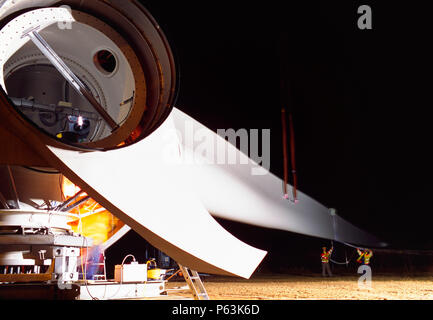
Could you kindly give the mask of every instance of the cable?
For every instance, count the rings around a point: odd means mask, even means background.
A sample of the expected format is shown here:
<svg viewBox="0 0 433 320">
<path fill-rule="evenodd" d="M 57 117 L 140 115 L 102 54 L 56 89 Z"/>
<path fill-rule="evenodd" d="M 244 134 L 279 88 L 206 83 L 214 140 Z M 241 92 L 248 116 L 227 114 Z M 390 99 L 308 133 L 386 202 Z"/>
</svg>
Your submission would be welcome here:
<svg viewBox="0 0 433 320">
<path fill-rule="evenodd" d="M 341 265 L 345 265 L 348 266 L 350 261 L 346 260 L 345 262 L 338 262 L 331 259 L 330 260 L 331 262 L 335 264 Z M 347 257 L 346 258 L 347 260 Z"/>
<path fill-rule="evenodd" d="M 334 239 L 337 239 L 337 224 L 335 210 L 333 211 L 331 211 L 332 222 L 334 237 Z M 352 256 L 348 261 L 347 258 L 347 254 L 346 257 L 346 261 L 344 262 L 338 262 L 331 259 L 329 260 L 335 264 L 341 265 L 345 264 L 347 267 L 353 256 L 353 253 Z M 356 247 L 352 245 L 345 242 L 341 242 L 337 240 L 336 241 L 341 243 L 344 245 L 357 249 L 364 249 L 362 248 Z M 334 246 L 333 241 L 332 239 L 331 242 L 332 247 Z"/>
<path fill-rule="evenodd" d="M 167 282 L 175 276 L 182 270 L 180 269 L 178 270 L 167 279 L 165 281 Z"/>
<path fill-rule="evenodd" d="M 350 262 L 352 257 L 354 256 L 352 254 L 352 256 L 348 261 L 347 259 L 347 255 L 345 252 L 346 260 L 345 262 L 338 262 L 334 260 L 331 259 L 331 256 L 329 260 L 333 263 L 339 265 L 344 265 L 348 266 L 349 262 Z M 333 248 L 334 247 L 333 240 L 331 240 L 331 244 Z"/>
<path fill-rule="evenodd" d="M 283 156 L 284 179 L 284 197 L 288 197 L 287 185 L 288 183 L 288 162 L 287 157 L 288 159 L 287 143 L 286 112 L 284 106 L 281 110 L 282 126 Z"/>
<path fill-rule="evenodd" d="M 292 192 L 293 198 L 293 202 L 296 203 L 298 202 L 297 193 L 297 176 L 296 167 L 295 146 L 295 137 L 293 121 L 293 117 L 291 113 L 289 113 L 289 120 L 290 140 L 290 145 L 291 161 L 292 171 L 293 185 Z"/>
<path fill-rule="evenodd" d="M 128 257 L 132 257 L 133 258 L 133 262 L 137 262 L 136 261 L 135 257 L 131 254 L 128 254 L 123 260 L 121 266 L 122 264 L 122 268 L 125 262 Z"/>
<path fill-rule="evenodd" d="M 347 261 L 345 262 L 338 262 L 331 259 L 330 260 L 331 262 L 335 264 L 342 265 L 348 265 L 350 261 L 345 260 Z"/>
<path fill-rule="evenodd" d="M 115 297 L 119 292 L 122 286 L 123 282 L 123 267 L 125 262 L 128 257 L 132 257 L 134 262 L 137 262 L 135 256 L 131 254 L 128 254 L 123 260 L 121 265 L 120 278 L 121 276 L 120 283 L 117 290 L 111 297 L 107 298 L 109 300 Z"/>
<path fill-rule="evenodd" d="M 366 250 L 371 250 L 368 248 L 366 248 L 355 246 L 345 242 L 341 242 L 341 243 L 346 245 L 347 246 L 357 249 Z"/>
</svg>

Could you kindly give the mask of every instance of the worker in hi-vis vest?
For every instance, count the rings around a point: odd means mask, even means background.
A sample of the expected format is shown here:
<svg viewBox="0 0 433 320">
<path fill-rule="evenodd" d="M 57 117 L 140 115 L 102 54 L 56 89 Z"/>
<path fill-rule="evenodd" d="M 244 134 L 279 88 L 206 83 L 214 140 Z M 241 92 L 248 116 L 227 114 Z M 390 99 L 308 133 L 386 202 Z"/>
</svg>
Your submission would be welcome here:
<svg viewBox="0 0 433 320">
<path fill-rule="evenodd" d="M 373 254 L 372 250 L 368 249 L 369 250 L 363 250 L 357 249 L 357 252 L 359 256 L 357 260 L 358 263 L 361 263 L 365 265 L 369 265 L 371 257 L 373 256 Z"/>
<path fill-rule="evenodd" d="M 330 267 L 329 261 L 333 250 L 333 246 L 328 252 L 326 247 L 323 247 L 322 249 L 323 251 L 321 255 L 322 269 L 322 276 L 325 277 L 326 277 L 328 273 L 329 277 L 332 277 L 332 273 Z"/>
</svg>

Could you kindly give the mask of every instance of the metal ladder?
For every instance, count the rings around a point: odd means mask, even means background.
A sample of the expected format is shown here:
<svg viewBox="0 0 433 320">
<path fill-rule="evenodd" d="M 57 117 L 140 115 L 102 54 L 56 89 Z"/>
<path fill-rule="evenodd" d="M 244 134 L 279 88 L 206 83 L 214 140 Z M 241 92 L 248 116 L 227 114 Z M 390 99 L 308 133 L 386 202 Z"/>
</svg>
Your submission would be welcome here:
<svg viewBox="0 0 433 320">
<path fill-rule="evenodd" d="M 179 267 L 190 289 L 191 290 L 195 300 L 210 300 L 210 299 L 197 271 L 192 270 L 187 267 L 183 266 L 179 264 Z"/>
</svg>

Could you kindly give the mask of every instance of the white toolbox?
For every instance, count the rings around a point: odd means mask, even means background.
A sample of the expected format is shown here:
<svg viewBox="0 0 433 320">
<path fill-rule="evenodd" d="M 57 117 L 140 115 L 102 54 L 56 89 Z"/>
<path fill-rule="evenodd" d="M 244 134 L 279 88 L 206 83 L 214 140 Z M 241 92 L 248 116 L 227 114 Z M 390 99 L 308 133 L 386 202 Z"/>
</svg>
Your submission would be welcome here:
<svg viewBox="0 0 433 320">
<path fill-rule="evenodd" d="M 115 265 L 115 282 L 129 283 L 134 282 L 134 283 L 141 282 L 147 282 L 147 264 L 138 264 L 138 262 L 132 262 L 131 264 Z"/>
</svg>

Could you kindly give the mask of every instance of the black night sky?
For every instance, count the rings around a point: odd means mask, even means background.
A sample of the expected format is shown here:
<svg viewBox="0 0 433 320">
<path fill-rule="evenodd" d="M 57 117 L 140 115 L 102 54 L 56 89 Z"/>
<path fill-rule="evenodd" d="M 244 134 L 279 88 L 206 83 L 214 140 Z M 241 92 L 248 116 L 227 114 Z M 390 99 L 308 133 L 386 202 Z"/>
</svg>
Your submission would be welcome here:
<svg viewBox="0 0 433 320">
<path fill-rule="evenodd" d="M 432 197 L 431 117 L 428 112 L 433 105 L 431 101 L 432 70 L 431 25 L 433 20 L 423 2 L 347 1 L 267 1 L 261 2 L 239 1 L 148 1 L 141 1 L 161 25 L 175 52 L 181 77 L 178 100 L 176 106 L 214 130 L 221 128 L 271 128 L 271 172 L 283 177 L 281 110 L 283 103 L 293 113 L 296 136 L 296 154 L 299 189 L 328 206 L 337 208 L 339 215 L 388 242 L 395 248 L 432 249 L 431 229 Z M 291 234 L 222 221 L 223 225 L 241 239 L 258 247 L 283 254 L 291 248 L 302 246 L 310 251 L 326 242 Z M 371 5 L 373 15 L 373 30 L 360 30 L 357 25 L 358 17 L 357 8 L 363 4 Z"/>
</svg>

